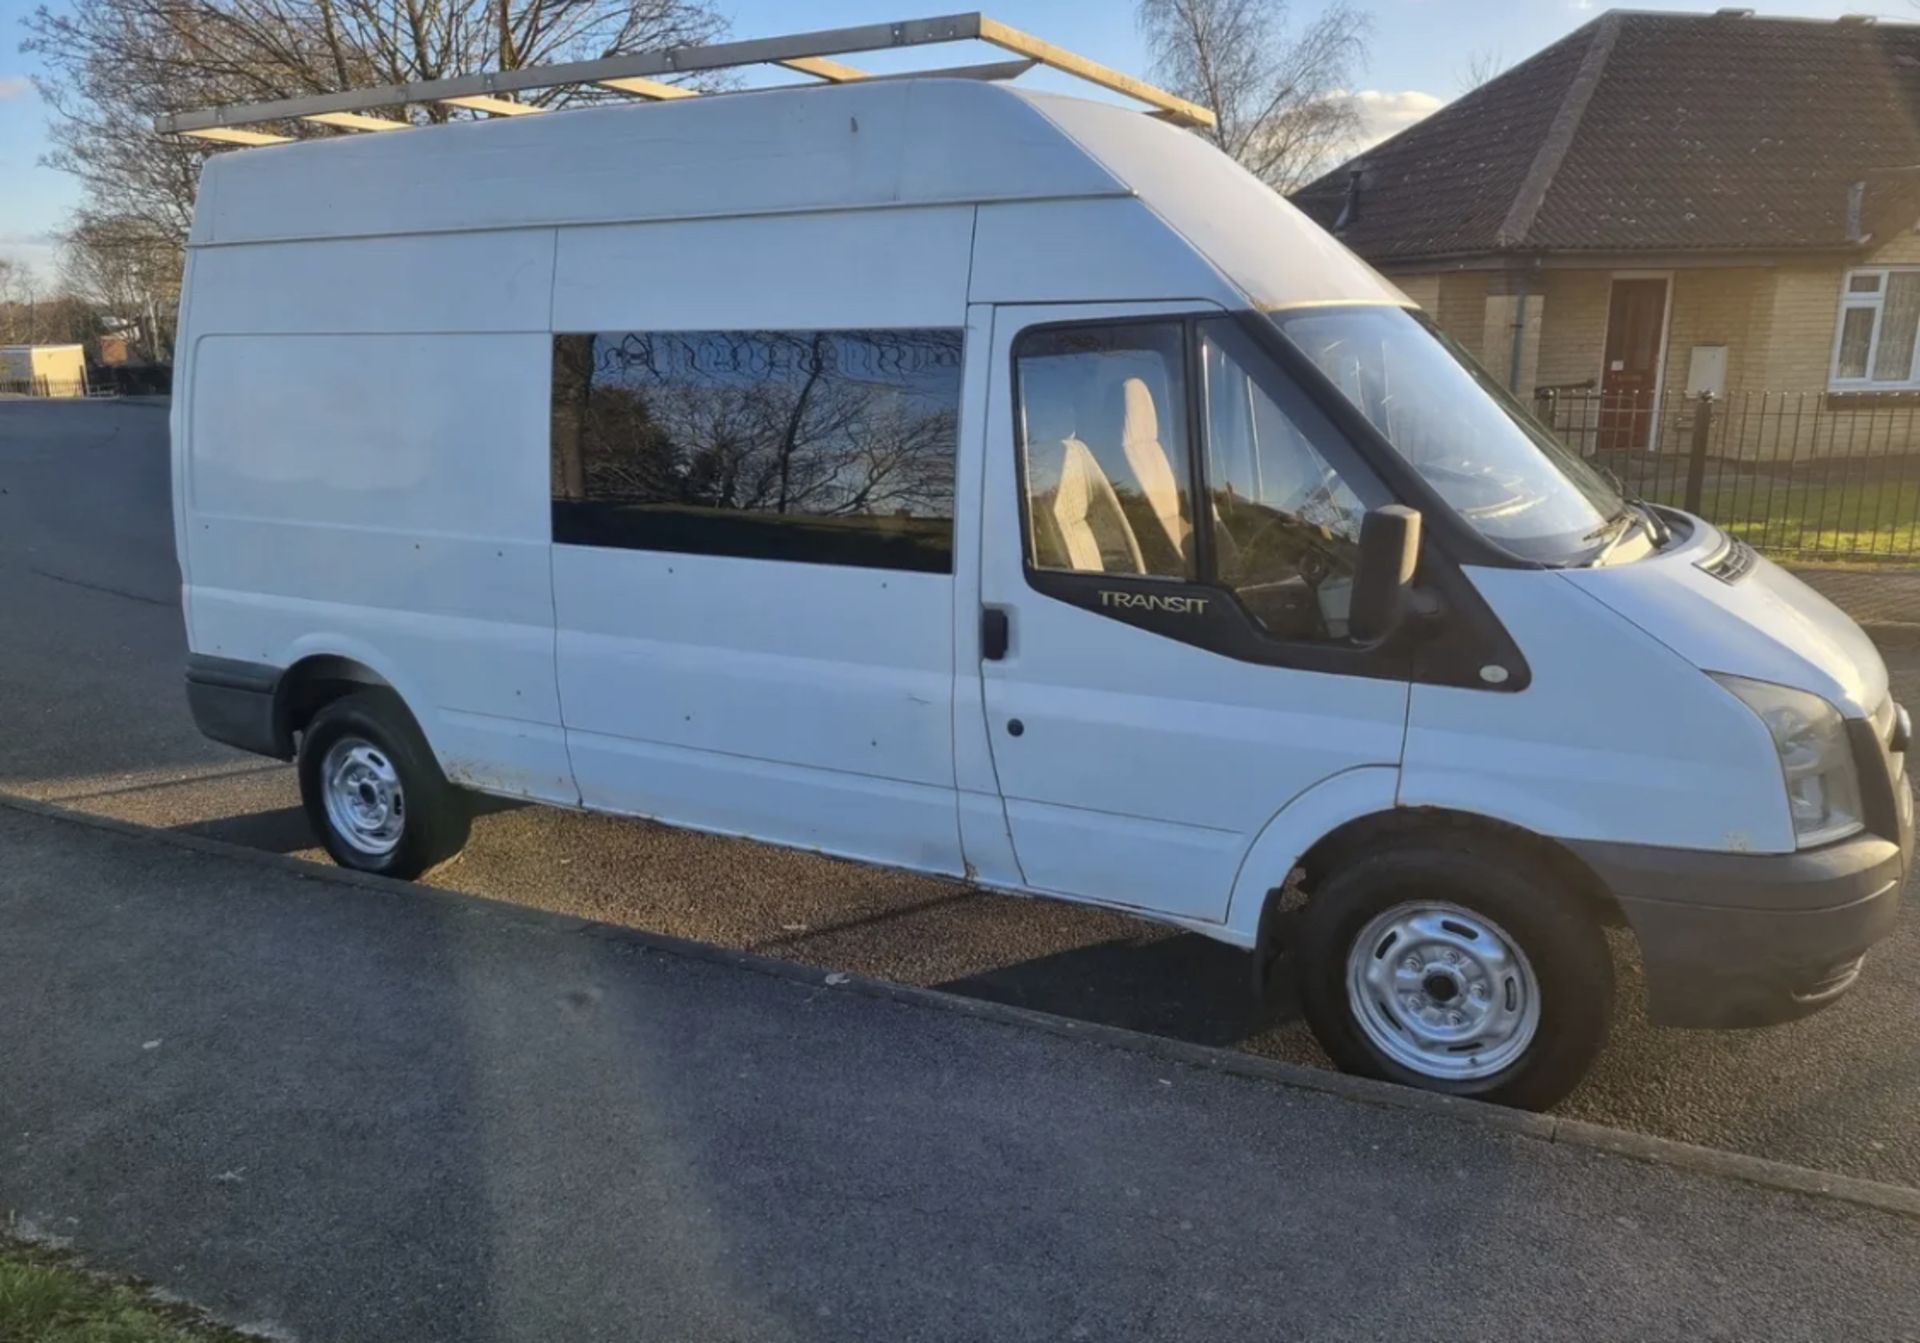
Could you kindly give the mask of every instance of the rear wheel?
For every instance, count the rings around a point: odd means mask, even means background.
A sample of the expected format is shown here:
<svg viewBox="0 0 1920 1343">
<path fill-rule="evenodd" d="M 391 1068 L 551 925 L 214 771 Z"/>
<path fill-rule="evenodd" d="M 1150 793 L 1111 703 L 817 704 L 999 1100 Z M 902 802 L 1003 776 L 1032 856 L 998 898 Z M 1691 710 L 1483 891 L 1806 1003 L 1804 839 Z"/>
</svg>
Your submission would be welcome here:
<svg viewBox="0 0 1920 1343">
<path fill-rule="evenodd" d="M 1294 942 L 1304 1012 L 1323 1048 L 1346 1070 L 1441 1092 L 1533 1109 L 1555 1104 L 1580 1082 L 1605 1040 L 1613 999 L 1612 963 L 1604 937 L 1580 901 L 1523 852 L 1488 853 L 1425 844 L 1360 858 L 1330 876 L 1310 898 Z"/>
<path fill-rule="evenodd" d="M 383 690 L 365 690 L 332 701 L 318 711 L 303 734 L 298 767 L 303 803 L 310 821 L 331 856 L 341 866 L 402 878 L 414 878 L 459 852 L 469 835 L 470 813 L 463 796 L 445 778 L 420 731 L 396 695 Z"/>
</svg>

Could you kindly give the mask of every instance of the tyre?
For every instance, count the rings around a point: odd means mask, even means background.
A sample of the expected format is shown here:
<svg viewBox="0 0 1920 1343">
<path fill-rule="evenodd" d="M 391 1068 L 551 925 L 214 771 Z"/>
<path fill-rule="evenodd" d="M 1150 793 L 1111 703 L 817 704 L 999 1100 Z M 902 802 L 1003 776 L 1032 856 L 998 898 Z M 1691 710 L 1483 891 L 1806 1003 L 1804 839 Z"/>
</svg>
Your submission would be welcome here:
<svg viewBox="0 0 1920 1343">
<path fill-rule="evenodd" d="M 298 767 L 303 806 L 314 829 L 334 861 L 342 866 L 405 879 L 416 877 L 459 852 L 468 837 L 471 815 L 463 796 L 446 780 L 421 732 L 398 697 L 382 689 L 351 693 L 322 707 L 309 724 L 302 739 Z"/>
<path fill-rule="evenodd" d="M 1301 916 L 1292 947 L 1305 1017 L 1325 1050 L 1343 1070 L 1434 1091 L 1530 1109 L 1544 1109 L 1566 1096 L 1581 1080 L 1606 1040 L 1614 993 L 1612 958 L 1598 923 L 1545 867 L 1515 849 L 1476 851 L 1438 844 L 1422 844 L 1355 858 L 1320 883 Z"/>
</svg>

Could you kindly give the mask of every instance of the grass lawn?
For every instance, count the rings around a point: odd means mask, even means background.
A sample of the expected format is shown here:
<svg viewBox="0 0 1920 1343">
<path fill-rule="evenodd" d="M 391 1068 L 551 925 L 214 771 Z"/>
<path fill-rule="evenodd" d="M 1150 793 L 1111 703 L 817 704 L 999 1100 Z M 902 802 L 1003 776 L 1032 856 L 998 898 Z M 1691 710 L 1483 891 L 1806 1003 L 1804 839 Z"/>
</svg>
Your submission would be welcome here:
<svg viewBox="0 0 1920 1343">
<path fill-rule="evenodd" d="M 1885 562 L 1913 565 L 1920 556 L 1920 480 L 1898 479 L 1881 482 L 1842 481 L 1817 485 L 1799 480 L 1771 480 L 1763 476 L 1723 472 L 1709 477 L 1698 511 L 1709 520 L 1761 550 L 1778 554 L 1865 560 L 1879 557 Z M 1654 498 L 1677 505 L 1681 492 L 1680 483 L 1663 481 Z"/>
<path fill-rule="evenodd" d="M 240 1343 L 246 1336 L 210 1324 L 186 1307 L 160 1302 L 137 1288 L 98 1277 L 77 1268 L 58 1253 L 0 1240 L 0 1343 Z"/>
</svg>

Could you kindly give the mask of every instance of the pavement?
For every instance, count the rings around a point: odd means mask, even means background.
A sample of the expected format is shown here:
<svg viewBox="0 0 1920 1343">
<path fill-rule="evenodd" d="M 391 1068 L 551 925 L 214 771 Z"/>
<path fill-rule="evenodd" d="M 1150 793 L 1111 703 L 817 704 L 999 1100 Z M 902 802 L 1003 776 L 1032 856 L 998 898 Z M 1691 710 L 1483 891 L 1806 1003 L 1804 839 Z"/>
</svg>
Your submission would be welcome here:
<svg viewBox="0 0 1920 1343">
<path fill-rule="evenodd" d="M 1771 1339 L 1912 1337 L 1920 1333 L 1920 1218 L 1827 1201 L 1075 1040 L 926 1000 L 902 1002 L 806 974 L 678 953 L 641 935 L 453 894 L 336 879 L 0 807 L 0 1151 L 0 1206 L 17 1227 L 66 1240 L 92 1264 L 148 1278 L 234 1322 L 293 1339 L 1191 1339 L 1443 1337 Z"/>
<path fill-rule="evenodd" d="M 1856 621 L 1877 631 L 1882 629 L 1909 642 L 1920 637 L 1920 568 L 1876 568 L 1793 566 L 1796 574 L 1852 615 Z"/>
<path fill-rule="evenodd" d="M 1245 959 L 1233 950 L 1107 911 L 980 893 L 961 886 L 631 821 L 523 806 L 481 816 L 465 855 L 432 875 L 428 884 L 511 903 L 988 1000 L 1300 1064 L 1326 1066 L 1310 1035 L 1287 1006 L 1263 1014 L 1250 999 Z M 0 741 L 0 789 L 80 810 L 318 860 L 289 768 L 225 750 L 199 737 L 185 710 L 179 679 L 185 654 L 172 545 L 164 412 L 126 403 L 0 404 L 0 701 L 8 717 Z M 1562 1116 L 1879 1181 L 1920 1187 L 1920 1048 L 1920 925 L 1911 884 L 1905 920 L 1869 961 L 1858 987 L 1834 1008 L 1786 1027 L 1736 1033 L 1659 1030 L 1646 1025 L 1631 941 L 1616 938 L 1623 994 L 1613 1037 L 1588 1082 L 1556 1111 Z M 1920 706 L 1920 647 L 1887 647 L 1899 695 Z"/>
</svg>

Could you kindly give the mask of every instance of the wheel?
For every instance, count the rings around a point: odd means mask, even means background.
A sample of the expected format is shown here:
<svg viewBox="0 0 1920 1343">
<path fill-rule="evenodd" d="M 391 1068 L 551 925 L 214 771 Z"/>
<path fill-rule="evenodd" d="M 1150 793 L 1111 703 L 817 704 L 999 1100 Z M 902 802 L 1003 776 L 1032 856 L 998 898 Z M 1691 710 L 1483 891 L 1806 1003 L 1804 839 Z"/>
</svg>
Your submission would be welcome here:
<svg viewBox="0 0 1920 1343">
<path fill-rule="evenodd" d="M 336 699 L 320 709 L 304 732 L 297 766 L 303 804 L 312 826 L 335 862 L 342 866 L 405 879 L 416 877 L 459 852 L 468 837 L 471 816 L 463 796 L 446 780 L 422 734 L 398 697 L 387 691 L 366 690 Z"/>
<path fill-rule="evenodd" d="M 1546 868 L 1519 851 L 1479 853 L 1436 843 L 1359 857 L 1330 875 L 1307 901 L 1293 943 L 1303 1011 L 1320 1044 L 1343 1070 L 1422 1088 L 1529 1109 L 1544 1109 L 1567 1095 L 1582 1079 L 1606 1039 L 1614 989 L 1611 957 L 1599 925 Z"/>
</svg>

